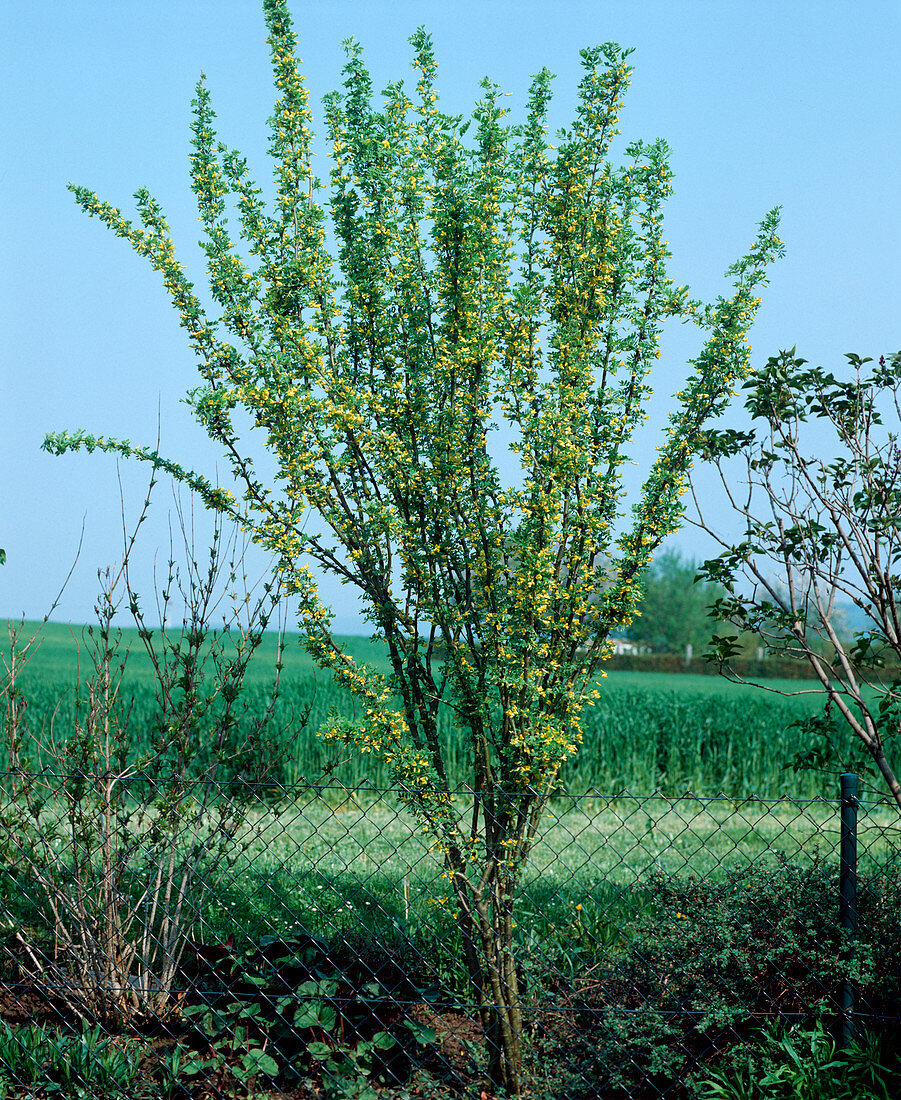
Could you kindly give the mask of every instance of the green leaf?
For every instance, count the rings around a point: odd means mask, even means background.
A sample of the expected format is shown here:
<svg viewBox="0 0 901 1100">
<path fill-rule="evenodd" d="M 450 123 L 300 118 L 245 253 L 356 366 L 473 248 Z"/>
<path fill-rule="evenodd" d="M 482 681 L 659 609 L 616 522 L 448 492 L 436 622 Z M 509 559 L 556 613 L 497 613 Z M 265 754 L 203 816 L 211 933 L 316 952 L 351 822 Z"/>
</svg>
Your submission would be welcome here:
<svg viewBox="0 0 901 1100">
<path fill-rule="evenodd" d="M 417 1042 L 423 1045 L 431 1044 L 437 1041 L 437 1033 L 435 1029 L 423 1024 L 419 1021 L 414 1019 L 408 1019 L 404 1021 L 402 1026 L 409 1031 Z"/>
<path fill-rule="evenodd" d="M 386 1050 L 396 1045 L 397 1041 L 394 1036 L 387 1032 L 382 1031 L 376 1033 L 372 1038 L 372 1045 L 379 1049 Z"/>
<path fill-rule="evenodd" d="M 254 1048 L 244 1054 L 242 1061 L 244 1068 L 249 1072 L 260 1072 L 272 1077 L 278 1076 L 279 1067 L 276 1061 L 262 1049 Z"/>
<path fill-rule="evenodd" d="M 320 1027 L 327 1031 L 331 1030 L 334 1026 L 337 1018 L 335 1009 L 320 1002 L 308 1005 L 305 1010 L 295 1017 L 294 1026 L 298 1028 L 311 1027 Z"/>
</svg>

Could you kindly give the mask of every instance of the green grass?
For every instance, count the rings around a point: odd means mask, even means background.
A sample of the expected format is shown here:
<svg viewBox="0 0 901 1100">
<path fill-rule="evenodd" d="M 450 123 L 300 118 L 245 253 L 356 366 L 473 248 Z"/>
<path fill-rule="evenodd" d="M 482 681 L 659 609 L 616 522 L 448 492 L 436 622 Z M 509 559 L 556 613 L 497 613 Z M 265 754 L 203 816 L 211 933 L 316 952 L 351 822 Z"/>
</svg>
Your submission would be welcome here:
<svg viewBox="0 0 901 1100">
<path fill-rule="evenodd" d="M 234 937 L 238 947 L 250 949 L 264 937 L 318 936 L 337 946 L 377 945 L 410 957 L 410 966 L 435 970 L 442 983 L 464 981 L 453 946 L 454 909 L 439 853 L 391 794 L 352 795 L 340 802 L 334 789 L 278 805 L 252 807 L 223 873 L 193 911 L 194 937 L 210 944 Z M 782 856 L 798 866 L 819 866 L 837 881 L 838 807 L 818 799 L 806 802 L 626 796 L 607 798 L 589 796 L 554 799 L 548 808 L 522 881 L 517 907 L 518 941 L 527 956 L 576 970 L 604 953 L 627 945 L 639 918 L 655 912 L 656 898 L 646 885 L 656 877 L 700 876 L 715 882 L 737 867 L 756 867 Z M 897 845 L 897 813 L 889 807 L 864 804 L 860 817 L 860 874 L 862 883 L 890 863 Z M 42 926 L 29 891 L 2 889 L 9 928 Z M 455 802 L 464 823 L 471 808 L 463 797 Z M 49 817 L 55 813 L 53 801 L 44 808 Z"/>
<path fill-rule="evenodd" d="M 821 864 L 836 869 L 840 825 L 837 807 L 819 799 L 806 802 L 621 796 L 608 799 L 585 797 L 555 799 L 547 811 L 522 881 L 519 919 L 523 936 L 570 942 L 581 935 L 605 943 L 635 916 L 645 900 L 641 887 L 651 874 L 678 876 L 690 874 L 716 880 L 729 868 L 755 865 L 778 854 L 800 865 Z M 413 922 L 421 934 L 427 923 L 452 919 L 440 854 L 431 849 L 429 839 L 390 796 L 352 798 L 339 805 L 329 791 L 320 796 L 257 812 L 248 818 L 244 852 L 204 917 L 224 937 L 244 938 L 252 927 L 282 934 L 294 932 L 353 938 L 364 925 L 379 943 L 396 938 Z M 860 873 L 863 879 L 887 864 L 896 846 L 897 813 L 890 807 L 873 805 L 861 813 L 859 837 Z M 466 799 L 455 801 L 464 823 L 470 810 Z"/>
<path fill-rule="evenodd" d="M 613 672 L 599 681 L 601 698 L 584 716 L 584 747 L 561 776 L 564 789 L 580 792 L 595 788 L 604 793 L 619 791 L 721 793 L 737 797 L 791 794 L 799 797 L 834 796 L 835 779 L 808 772 L 796 775 L 788 768 L 795 756 L 807 747 L 804 734 L 792 724 L 820 707 L 816 694 L 785 697 L 703 675 L 632 672 Z M 334 777 L 350 785 L 365 780 L 387 786 L 389 772 L 382 762 L 316 736 L 332 711 L 352 715 L 355 702 L 314 665 L 291 635 L 285 650 L 276 724 L 283 732 L 284 751 L 278 777 L 287 783 L 317 779 L 330 766 Z M 49 730 L 51 719 L 57 734 L 72 727 L 74 719 L 74 682 L 89 673 L 90 649 L 84 628 L 50 623 L 44 628 L 42 644 L 20 680 L 28 701 L 28 718 L 31 731 Z M 134 700 L 130 721 L 135 751 L 149 747 L 155 711 L 153 671 L 134 630 L 123 631 L 123 644 L 131 650 L 126 669 L 126 697 Z M 245 692 L 249 719 L 266 701 L 276 654 L 276 637 L 268 633 L 250 665 Z M 466 742 L 445 713 L 440 727 L 451 775 L 462 783 L 467 779 Z M 384 650 L 362 636 L 339 639 L 352 655 L 387 670 Z M 808 683 L 771 681 L 772 686 L 789 692 L 811 687 Z M 850 755 L 853 746 L 849 735 L 843 750 Z"/>
</svg>

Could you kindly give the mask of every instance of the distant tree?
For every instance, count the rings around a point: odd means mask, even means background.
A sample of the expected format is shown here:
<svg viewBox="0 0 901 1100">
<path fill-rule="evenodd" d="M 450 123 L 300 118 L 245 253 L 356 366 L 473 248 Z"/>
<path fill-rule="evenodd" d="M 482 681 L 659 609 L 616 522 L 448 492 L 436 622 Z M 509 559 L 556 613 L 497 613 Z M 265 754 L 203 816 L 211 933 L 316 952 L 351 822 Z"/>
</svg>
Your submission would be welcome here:
<svg viewBox="0 0 901 1100">
<path fill-rule="evenodd" d="M 724 594 L 722 586 L 708 581 L 696 580 L 699 564 L 693 559 L 684 558 L 677 549 L 667 548 L 654 560 L 642 583 L 642 595 L 636 615 L 626 634 L 629 639 L 660 653 L 682 652 L 690 644 L 698 654 L 708 644 L 712 632 L 710 609 L 716 599 Z"/>
<path fill-rule="evenodd" d="M 192 178 L 204 229 L 212 316 L 178 262 L 163 211 L 145 190 L 136 195 L 140 227 L 86 188 L 72 188 L 80 205 L 125 240 L 160 273 L 199 361 L 201 380 L 188 399 L 202 426 L 229 458 L 239 497 L 147 448 L 82 432 L 47 437 L 49 450 L 103 449 L 144 459 L 175 474 L 276 554 L 285 584 L 299 602 L 304 645 L 360 701 L 359 716 L 326 731 L 390 761 L 400 796 L 439 851 L 490 1053 L 493 1092 L 521 1094 L 522 1019 L 514 947 L 514 905 L 520 879 L 562 765 L 580 747 L 580 722 L 612 629 L 630 622 L 640 578 L 658 544 L 680 524 L 686 479 L 704 423 L 720 412 L 748 363 L 747 335 L 770 260 L 781 251 L 775 211 L 766 217 L 749 252 L 730 269 L 734 289 L 709 305 L 694 300 L 669 277 L 661 211 L 672 185 L 666 143 L 627 145 L 619 164 L 610 155 L 629 78 L 628 52 L 612 44 L 585 50 L 574 122 L 551 144 L 547 120 L 551 75 L 537 74 L 520 125 L 510 125 L 500 88 L 486 80 L 470 122 L 439 110 L 432 42 L 422 30 L 413 35 L 415 90 L 391 82 L 377 103 L 358 45 L 349 42 L 343 91 L 325 100 L 332 165 L 328 201 L 314 173 L 310 107 L 295 55 L 295 38 L 284 0 L 264 0 L 278 99 L 269 126 L 277 195 L 267 204 L 241 156 L 216 139 L 209 92 L 202 80 L 196 92 Z M 633 431 L 642 420 L 665 319 L 693 320 L 705 335 L 636 502 L 625 507 L 621 480 Z M 332 613 L 321 603 L 310 564 L 336 575 L 363 596 L 373 628 L 388 644 L 391 674 L 358 664 L 331 634 Z M 450 774 L 438 733 L 442 707 L 451 712 L 470 751 L 466 776 Z M 522 475 L 505 485 L 494 457 L 498 439 L 513 439 Z M 241 429 L 256 427 L 275 469 L 260 473 Z"/>
<path fill-rule="evenodd" d="M 727 589 L 715 606 L 718 619 L 739 631 L 752 631 L 771 654 L 809 661 L 825 701 L 824 712 L 809 725 L 821 740 L 811 746 L 810 761 L 849 767 L 849 761 L 837 759 L 832 734 L 838 721 L 850 727 L 875 770 L 901 808 L 901 786 L 896 774 L 901 718 L 901 355 L 877 362 L 848 353 L 849 372 L 840 378 L 795 357 L 794 349 L 770 359 L 744 386 L 752 429 L 707 431 L 702 452 L 718 469 L 727 502 L 742 521 L 742 537 L 735 542 L 718 531 L 720 517 L 699 511 L 700 522 L 724 548 L 720 556 L 704 563 L 702 575 Z M 738 644 L 735 634 L 720 638 L 713 652 L 727 675 L 740 680 L 731 662 Z"/>
</svg>

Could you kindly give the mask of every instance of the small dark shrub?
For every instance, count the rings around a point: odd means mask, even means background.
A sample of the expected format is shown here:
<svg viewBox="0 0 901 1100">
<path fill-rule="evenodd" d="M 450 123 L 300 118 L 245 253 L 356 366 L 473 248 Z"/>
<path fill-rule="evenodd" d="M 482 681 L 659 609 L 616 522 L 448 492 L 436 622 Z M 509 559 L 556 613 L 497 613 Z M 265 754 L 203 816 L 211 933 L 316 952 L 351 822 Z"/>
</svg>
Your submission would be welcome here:
<svg viewBox="0 0 901 1100">
<path fill-rule="evenodd" d="M 848 942 L 838 925 L 838 874 L 816 861 L 804 868 L 776 855 L 754 864 L 729 870 L 716 880 L 653 876 L 641 886 L 655 898 L 654 908 L 638 919 L 631 942 L 620 951 L 607 954 L 567 988 L 554 992 L 554 1019 L 567 1007 L 570 1027 L 542 1024 L 536 1031 L 538 1063 L 560 1066 L 547 1095 L 577 1100 L 593 1097 L 697 1097 L 700 1077 L 711 1069 L 742 1065 L 773 1027 L 833 1026 L 837 990 L 845 976 L 856 982 L 861 1022 L 867 1014 L 898 1015 L 898 991 L 901 984 L 901 876 L 894 867 L 862 882 L 859 901 L 860 926 L 855 943 Z"/>
</svg>

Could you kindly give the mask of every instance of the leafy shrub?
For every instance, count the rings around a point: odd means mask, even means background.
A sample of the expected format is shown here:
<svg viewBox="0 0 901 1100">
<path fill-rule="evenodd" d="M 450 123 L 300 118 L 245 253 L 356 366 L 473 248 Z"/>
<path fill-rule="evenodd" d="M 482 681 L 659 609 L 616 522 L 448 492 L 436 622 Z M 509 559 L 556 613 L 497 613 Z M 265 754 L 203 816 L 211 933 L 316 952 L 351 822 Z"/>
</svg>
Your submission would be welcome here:
<svg viewBox="0 0 901 1100">
<path fill-rule="evenodd" d="M 85 683 L 76 682 L 73 726 L 31 727 L 20 674 L 39 646 L 39 634 L 25 641 L 15 623 L 9 626 L 10 649 L 0 662 L 0 701 L 5 712 L 4 747 L 9 770 L 0 784 L 0 883 L 25 898 L 35 920 L 26 940 L 18 929 L 28 977 L 78 1016 L 118 1027 L 126 1021 L 179 1013 L 173 983 L 204 902 L 254 838 L 248 796 L 268 772 L 267 738 L 281 666 L 276 667 L 270 704 L 252 715 L 251 736 L 239 743 L 236 733 L 250 710 L 243 696 L 244 676 L 282 594 L 275 584 L 262 584 L 262 595 L 242 584 L 243 564 L 235 540 L 223 542 L 217 526 L 207 560 L 198 564 L 181 514 L 185 546 L 183 574 L 171 559 L 168 579 L 157 602 L 161 626 L 148 628 L 129 574 L 129 556 L 149 506 L 152 483 L 134 534 L 126 543 L 121 565 L 102 572 L 96 625 L 88 628 L 90 675 Z M 154 675 L 155 725 L 150 750 L 135 744 L 124 677 L 130 653 L 115 622 L 122 606 L 127 604 Z M 172 602 L 183 604 L 182 626 L 171 626 Z M 224 630 L 216 632 L 210 624 L 225 601 Z"/>
<path fill-rule="evenodd" d="M 571 1026 L 563 1029 L 556 1022 L 537 1029 L 538 1061 L 563 1066 L 547 1095 L 587 1100 L 594 1096 L 638 1098 L 665 1090 L 668 1097 L 699 1097 L 702 1080 L 750 1079 L 745 1067 L 759 1065 L 763 1074 L 776 1071 L 758 1050 L 774 1044 L 772 1027 L 784 1035 L 789 1024 L 815 1028 L 834 1013 L 837 990 L 846 977 L 859 987 L 859 1012 L 897 1012 L 897 994 L 901 981 L 901 877 L 894 866 L 863 884 L 859 898 L 860 929 L 855 943 L 848 942 L 838 925 L 838 888 L 835 874 L 818 862 L 802 868 L 777 855 L 752 865 L 728 870 L 721 879 L 652 877 L 642 885 L 656 899 L 653 908 L 638 918 L 634 936 L 625 948 L 605 955 L 567 989 L 554 991 L 554 1010 L 569 1009 Z"/>
</svg>

